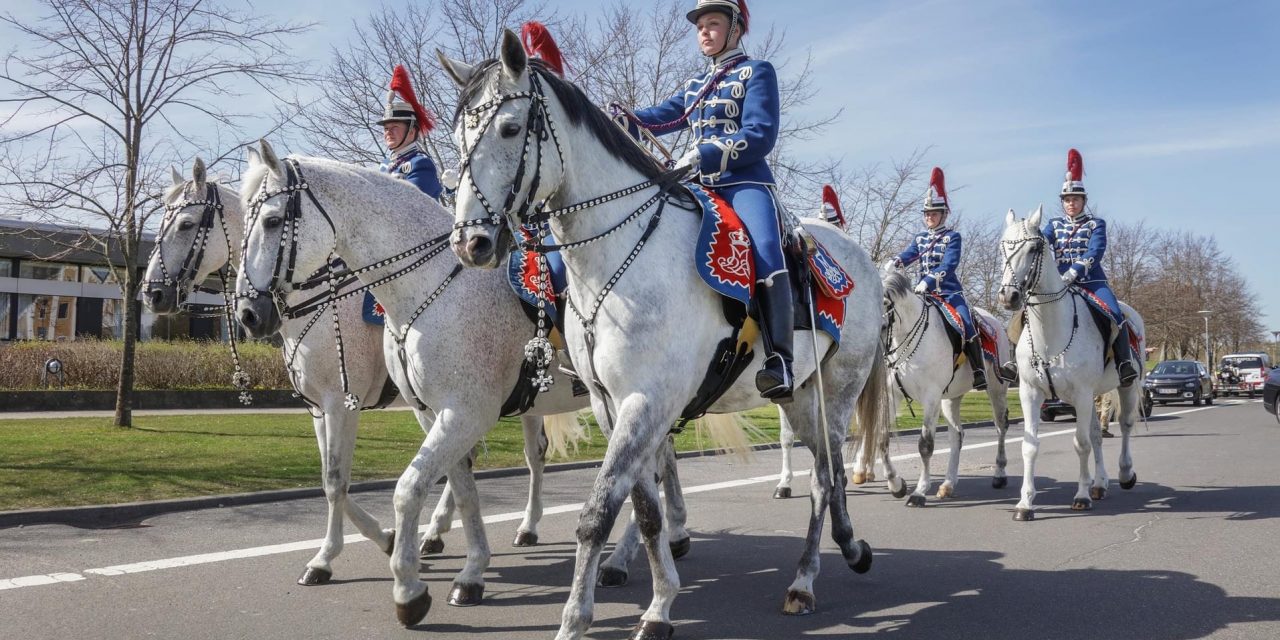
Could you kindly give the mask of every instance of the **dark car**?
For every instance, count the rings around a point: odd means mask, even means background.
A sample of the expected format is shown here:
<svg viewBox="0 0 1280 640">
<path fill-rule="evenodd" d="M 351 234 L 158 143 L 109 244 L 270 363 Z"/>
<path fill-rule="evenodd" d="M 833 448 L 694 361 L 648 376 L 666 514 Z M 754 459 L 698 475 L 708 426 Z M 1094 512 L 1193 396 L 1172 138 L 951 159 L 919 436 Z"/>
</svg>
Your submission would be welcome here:
<svg viewBox="0 0 1280 640">
<path fill-rule="evenodd" d="M 1263 390 L 1263 403 L 1265 410 L 1277 416 L 1277 421 L 1280 422 L 1280 414 L 1277 410 L 1277 396 L 1280 395 L 1280 366 L 1271 370 L 1265 382 Z"/>
<path fill-rule="evenodd" d="M 1188 402 L 1195 406 L 1212 403 L 1216 395 L 1214 389 L 1213 378 L 1200 362 L 1184 360 L 1171 360 L 1159 363 L 1149 372 L 1143 384 L 1144 390 L 1155 403 Z"/>
<path fill-rule="evenodd" d="M 1040 413 L 1041 422 L 1054 422 L 1058 416 L 1068 416 L 1075 417 L 1076 413 L 1074 407 L 1070 404 L 1056 398 L 1046 400 L 1042 403 Z M 1149 418 L 1152 412 L 1153 404 L 1149 395 L 1144 392 L 1142 395 L 1142 401 L 1139 407 L 1141 418 Z"/>
</svg>

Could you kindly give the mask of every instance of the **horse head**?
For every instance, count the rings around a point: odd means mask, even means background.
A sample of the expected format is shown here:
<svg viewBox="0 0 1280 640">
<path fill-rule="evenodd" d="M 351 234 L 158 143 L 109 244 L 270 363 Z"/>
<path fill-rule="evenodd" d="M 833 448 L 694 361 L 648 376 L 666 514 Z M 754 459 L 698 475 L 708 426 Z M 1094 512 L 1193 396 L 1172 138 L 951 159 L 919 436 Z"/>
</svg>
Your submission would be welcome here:
<svg viewBox="0 0 1280 640">
<path fill-rule="evenodd" d="M 254 337 L 264 337 L 277 331 L 282 323 L 276 301 L 294 289 L 296 276 L 305 277 L 327 265 L 334 245 L 334 232 L 326 214 L 317 208 L 311 197 L 304 197 L 310 188 L 297 159 L 290 157 L 281 160 L 268 142 L 261 140 L 257 150 L 251 148 L 248 153 L 248 167 L 241 186 L 241 204 L 246 212 L 241 258 L 236 283 L 236 318 Z"/>
<path fill-rule="evenodd" d="M 997 299 L 1004 309 L 1011 311 L 1019 311 L 1025 303 L 1029 293 L 1029 289 L 1038 278 L 1044 261 L 1046 240 L 1040 231 L 1043 206 L 1042 204 L 1027 218 L 1019 220 L 1011 208 L 1006 215 L 1006 225 L 1001 238 L 1001 253 L 1004 263 L 1001 284 Z"/>
<path fill-rule="evenodd" d="M 171 167 L 172 185 L 163 197 L 165 212 L 144 276 L 143 300 L 150 310 L 158 314 L 176 313 L 189 295 L 210 275 L 227 264 L 231 256 L 231 239 L 223 214 L 223 207 L 235 203 L 224 203 L 221 194 L 221 186 L 218 182 L 209 180 L 203 159 L 196 158 L 191 168 L 191 179 L 186 179 Z"/>
<path fill-rule="evenodd" d="M 454 118 L 454 135 L 460 150 L 461 163 L 457 173 L 458 180 L 452 248 L 466 266 L 493 268 L 512 246 L 512 228 L 527 222 L 564 182 L 563 154 L 553 123 L 554 94 L 544 91 L 547 84 L 564 82 L 540 60 L 530 60 L 516 34 L 505 29 L 499 57 L 472 66 L 436 52 L 445 70 L 462 91 Z"/>
</svg>

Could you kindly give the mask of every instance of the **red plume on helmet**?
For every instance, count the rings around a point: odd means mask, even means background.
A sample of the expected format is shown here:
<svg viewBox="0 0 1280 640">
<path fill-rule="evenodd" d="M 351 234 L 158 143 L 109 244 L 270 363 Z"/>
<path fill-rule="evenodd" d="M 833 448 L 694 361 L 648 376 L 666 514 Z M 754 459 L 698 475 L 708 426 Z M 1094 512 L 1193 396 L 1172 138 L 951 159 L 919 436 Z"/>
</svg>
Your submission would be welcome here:
<svg viewBox="0 0 1280 640">
<path fill-rule="evenodd" d="M 434 119 L 419 102 L 414 92 L 407 69 L 402 65 L 397 65 L 394 70 L 392 79 L 389 87 L 392 92 L 401 96 L 413 109 L 416 119 L 418 129 L 423 133 L 430 132 L 435 126 Z"/>
<path fill-rule="evenodd" d="M 521 37 L 525 51 L 529 55 L 535 55 L 540 58 L 558 75 L 564 76 L 564 65 L 562 55 L 554 39 L 546 27 L 542 23 L 535 21 L 529 21 L 522 26 Z"/>
<path fill-rule="evenodd" d="M 842 227 L 846 224 L 836 191 L 832 185 L 824 185 L 822 195 L 824 217 L 827 221 Z M 830 207 L 831 211 L 827 212 L 827 207 Z"/>
<path fill-rule="evenodd" d="M 747 5 L 746 0 L 737 0 L 737 4 L 739 8 L 740 18 L 742 25 L 742 35 L 744 35 L 748 32 L 750 15 Z"/>
<path fill-rule="evenodd" d="M 1081 153 L 1077 150 L 1073 148 L 1068 151 L 1067 164 L 1067 179 L 1074 182 L 1082 182 L 1083 174 L 1083 161 Z"/>
<path fill-rule="evenodd" d="M 934 167 L 930 177 L 930 186 L 925 198 L 923 210 L 927 211 L 936 210 L 949 210 L 949 199 L 947 195 L 945 184 L 945 177 L 943 171 L 940 167 Z"/>
</svg>

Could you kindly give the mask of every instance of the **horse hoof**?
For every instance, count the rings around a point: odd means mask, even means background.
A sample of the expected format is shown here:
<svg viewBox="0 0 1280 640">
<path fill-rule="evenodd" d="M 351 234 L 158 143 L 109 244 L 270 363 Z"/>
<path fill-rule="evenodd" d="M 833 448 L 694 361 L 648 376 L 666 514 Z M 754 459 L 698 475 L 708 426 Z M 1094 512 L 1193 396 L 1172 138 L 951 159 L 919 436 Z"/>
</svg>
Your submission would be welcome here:
<svg viewBox="0 0 1280 640">
<path fill-rule="evenodd" d="M 774 499 L 788 499 L 792 497 L 792 491 L 791 487 L 778 487 L 775 491 L 773 495 Z"/>
<path fill-rule="evenodd" d="M 785 615 L 799 616 L 813 614 L 816 610 L 816 599 L 812 593 L 795 590 L 788 590 L 782 610 Z"/>
<path fill-rule="evenodd" d="M 1014 510 L 1013 519 L 1014 521 L 1025 522 L 1029 522 L 1035 520 L 1035 512 L 1031 509 L 1018 508 Z"/>
<path fill-rule="evenodd" d="M 603 567 L 600 569 L 598 581 L 599 586 L 606 588 L 612 588 L 624 586 L 628 580 L 628 571 L 610 567 Z"/>
<path fill-rule="evenodd" d="M 393 528 L 390 532 L 390 536 L 387 545 L 381 549 L 386 555 L 390 556 L 393 554 L 397 535 L 395 530 Z"/>
<path fill-rule="evenodd" d="M 900 499 L 908 494 L 908 488 L 905 482 L 902 482 L 900 486 L 895 489 L 891 489 L 891 494 L 895 499 Z"/>
<path fill-rule="evenodd" d="M 396 604 L 396 615 L 399 622 L 406 627 L 412 626 L 420 622 L 426 617 L 431 605 L 431 598 L 428 592 L 424 590 L 422 594 L 404 604 Z"/>
<path fill-rule="evenodd" d="M 674 636 L 674 627 L 670 623 L 651 621 L 642 621 L 635 628 L 628 638 L 628 640 L 668 640 Z"/>
<path fill-rule="evenodd" d="M 1102 500 L 1106 498 L 1106 489 L 1103 487 L 1091 487 L 1090 492 L 1090 498 L 1093 500 Z"/>
<path fill-rule="evenodd" d="M 484 584 L 454 584 L 448 596 L 447 605 L 458 607 L 470 607 L 480 605 L 483 598 Z"/>
<path fill-rule="evenodd" d="M 297 584 L 305 586 L 314 586 L 328 583 L 332 577 L 332 572 L 328 570 L 317 568 L 307 567 L 298 580 Z"/>
<path fill-rule="evenodd" d="M 1092 509 L 1092 502 L 1090 499 L 1082 498 L 1075 498 L 1072 503 L 1071 510 L 1076 511 L 1086 511 Z"/>
<path fill-rule="evenodd" d="M 689 553 L 691 546 L 691 537 L 686 537 L 680 540 L 670 542 L 669 545 L 673 558 L 674 559 L 680 559 Z"/>
<path fill-rule="evenodd" d="M 1136 471 L 1127 481 L 1123 480 L 1119 483 L 1121 488 L 1125 490 L 1129 490 L 1133 489 L 1137 482 L 1138 478 Z"/>
<path fill-rule="evenodd" d="M 427 538 L 422 541 L 420 552 L 420 556 L 423 557 L 442 553 L 445 545 L 441 538 Z"/>
<path fill-rule="evenodd" d="M 522 531 L 518 531 L 512 545 L 518 547 L 528 547 L 537 546 L 539 538 L 537 532 Z"/>
<path fill-rule="evenodd" d="M 992 487 L 995 489 L 1002 489 L 1008 486 L 1008 478 L 1003 476 L 1001 477 L 992 477 Z"/>
<path fill-rule="evenodd" d="M 855 472 L 852 476 L 851 480 L 854 485 L 862 485 L 866 483 L 867 479 L 866 473 L 862 472 Z"/>
<path fill-rule="evenodd" d="M 927 503 L 926 497 L 918 494 L 913 494 L 907 498 L 906 506 L 911 507 L 925 507 Z"/>
<path fill-rule="evenodd" d="M 857 574 L 865 574 L 870 570 L 873 559 L 873 551 L 869 544 L 862 540 L 858 540 L 856 543 L 858 550 L 857 560 L 847 565 Z"/>
<path fill-rule="evenodd" d="M 954 492 L 950 485 L 944 485 L 939 488 L 935 496 L 939 499 L 944 499 L 952 496 Z"/>
</svg>

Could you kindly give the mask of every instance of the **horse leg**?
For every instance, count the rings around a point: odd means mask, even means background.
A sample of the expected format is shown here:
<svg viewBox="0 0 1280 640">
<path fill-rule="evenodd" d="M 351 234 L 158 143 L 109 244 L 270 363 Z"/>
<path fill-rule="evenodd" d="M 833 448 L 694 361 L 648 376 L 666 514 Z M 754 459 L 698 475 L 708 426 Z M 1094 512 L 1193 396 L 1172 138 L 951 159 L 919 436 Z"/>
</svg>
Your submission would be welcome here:
<svg viewBox="0 0 1280 640">
<path fill-rule="evenodd" d="M 779 409 L 779 423 L 780 431 L 779 440 L 781 447 L 781 470 L 778 484 L 775 489 L 774 499 L 783 499 L 792 497 L 791 483 L 793 478 L 792 463 L 792 452 L 795 437 L 794 432 L 784 412 Z M 865 476 L 860 483 L 858 473 L 863 471 L 859 468 L 855 474 L 855 484 L 861 484 L 865 481 Z"/>
<path fill-rule="evenodd" d="M 918 441 L 918 449 L 921 461 L 921 468 L 916 487 L 905 503 L 907 507 L 924 507 L 927 503 L 927 494 L 931 486 L 931 476 L 930 472 L 931 460 L 935 446 L 936 423 L 940 408 L 940 398 L 931 396 L 921 399 L 923 419 L 923 424 Z"/>
<path fill-rule="evenodd" d="M 1079 460 L 1078 487 L 1070 508 L 1075 511 L 1083 511 L 1093 508 L 1089 490 L 1092 480 L 1090 468 L 1090 458 L 1095 442 L 1100 449 L 1101 437 L 1096 412 L 1087 409 L 1092 406 L 1094 398 L 1091 392 L 1086 391 L 1076 394 L 1072 401 L 1073 406 L 1085 408 L 1082 414 L 1078 414 L 1074 442 L 1074 448 Z"/>
<path fill-rule="evenodd" d="M 595 583 L 599 567 L 599 557 L 624 502 L 641 473 L 653 470 L 652 459 L 665 433 L 666 418 L 656 413 L 656 407 L 639 404 L 645 401 L 628 399 L 619 406 L 608 449 L 592 490 L 581 512 L 576 533 L 578 541 L 573 579 L 569 597 L 563 610 L 561 626 L 556 640 L 579 640 L 585 633 L 593 621 Z M 659 624 L 646 619 L 645 625 Z M 669 548 L 664 555 L 669 559 Z M 678 409 L 670 411 L 673 416 Z"/>
<path fill-rule="evenodd" d="M 1092 500 L 1100 500 L 1105 499 L 1109 486 L 1109 477 L 1106 471 L 1103 456 L 1101 423 L 1103 418 L 1094 411 L 1093 423 L 1090 430 L 1090 442 L 1093 458 L 1094 472 L 1090 483 L 1089 495 Z"/>
<path fill-rule="evenodd" d="M 673 559 L 682 558 L 690 551 L 691 537 L 686 528 L 687 510 L 678 473 L 674 437 L 669 434 L 659 449 L 660 476 L 665 502 L 664 518 Z"/>
<path fill-rule="evenodd" d="M 964 435 L 960 412 L 962 398 L 942 400 L 942 413 L 949 426 L 949 441 L 950 451 L 945 479 L 937 493 L 937 498 L 942 499 L 953 496 L 957 482 L 961 453 L 963 446 Z"/>
<path fill-rule="evenodd" d="M 1008 483 L 1006 471 L 1007 462 L 1006 447 L 1006 437 L 1009 426 L 1009 420 L 1007 392 L 1003 384 L 989 385 L 987 393 L 993 409 L 993 420 L 997 429 L 998 439 L 994 473 L 992 479 L 992 487 L 998 489 L 1006 487 Z"/>
<path fill-rule="evenodd" d="M 782 609 L 783 613 L 789 615 L 807 615 L 816 611 L 816 600 L 813 583 L 820 570 L 820 545 L 825 514 L 832 495 L 831 474 L 826 462 L 826 456 L 819 446 L 821 436 L 809 430 L 809 448 L 814 457 L 814 465 L 810 478 L 810 497 L 811 507 L 810 520 L 803 551 L 800 558 L 795 578 L 787 590 Z"/>
<path fill-rule="evenodd" d="M 398 480 L 393 499 L 396 530 L 402 534 L 395 537 L 390 563 L 394 581 L 392 594 L 398 620 L 405 626 L 415 625 L 423 619 L 429 611 L 431 600 L 425 584 L 419 577 L 419 552 L 412 533 L 417 531 L 420 512 L 433 484 L 460 460 L 467 456 L 471 448 L 496 419 L 496 415 L 467 416 L 451 409 L 439 412 L 418 452 Z"/>
<path fill-rule="evenodd" d="M 537 526 L 543 514 L 542 495 L 543 477 L 549 443 L 543 428 L 543 418 L 525 415 L 521 419 L 524 437 L 524 453 L 526 464 L 530 471 L 528 498 L 523 519 L 517 530 L 512 546 L 521 547 L 535 546 L 538 542 Z"/>
<path fill-rule="evenodd" d="M 657 486 L 652 475 L 644 473 L 637 479 L 631 492 L 635 522 L 643 535 L 651 569 L 653 597 L 649 606 L 631 637 L 659 640 L 669 639 L 675 631 L 670 623 L 670 608 L 679 590 L 680 585 L 670 545 L 666 533 Z"/>
<path fill-rule="evenodd" d="M 425 557 L 443 552 L 445 545 L 441 535 L 449 532 L 452 527 L 453 515 L 456 508 L 456 502 L 452 477 L 449 477 L 435 508 L 430 516 L 428 524 L 421 541 L 419 552 L 421 557 Z"/>
<path fill-rule="evenodd" d="M 328 506 L 327 524 L 324 541 L 316 554 L 307 564 L 297 583 L 306 586 L 328 583 L 332 576 L 332 560 L 338 556 L 343 547 L 343 505 L 346 500 L 346 486 L 343 482 L 341 452 L 333 449 L 340 446 L 340 438 L 330 436 L 331 432 L 337 431 L 342 419 L 338 411 L 324 413 L 313 418 L 313 425 L 320 453 L 322 469 L 322 481 Z M 347 473 L 350 468 L 348 455 Z"/>
<path fill-rule="evenodd" d="M 1040 441 L 1038 435 L 1040 423 L 1039 410 L 1044 398 L 1044 393 L 1028 381 L 1029 374 L 1021 376 L 1019 396 L 1024 418 L 1024 435 L 1022 445 L 1023 467 L 1023 480 L 1020 500 L 1014 509 L 1014 521 L 1030 521 L 1034 519 L 1034 501 L 1036 493 L 1035 482 L 1035 467 Z"/>
<path fill-rule="evenodd" d="M 1119 462 L 1119 484 L 1122 489 L 1129 490 L 1136 486 L 1137 476 L 1131 455 L 1130 436 L 1138 415 L 1141 401 L 1141 389 L 1136 384 L 1127 389 L 1122 389 L 1120 395 L 1121 400 L 1119 420 L 1122 434 L 1121 447 Z"/>
<path fill-rule="evenodd" d="M 467 542 L 467 558 L 462 570 L 455 578 L 447 601 L 450 606 L 468 607 L 480 604 L 483 597 L 484 585 L 483 573 L 488 568 L 491 554 L 480 511 L 478 492 L 472 470 L 471 456 L 467 456 L 452 467 L 449 473 L 449 484 L 460 513 Z"/>
</svg>

